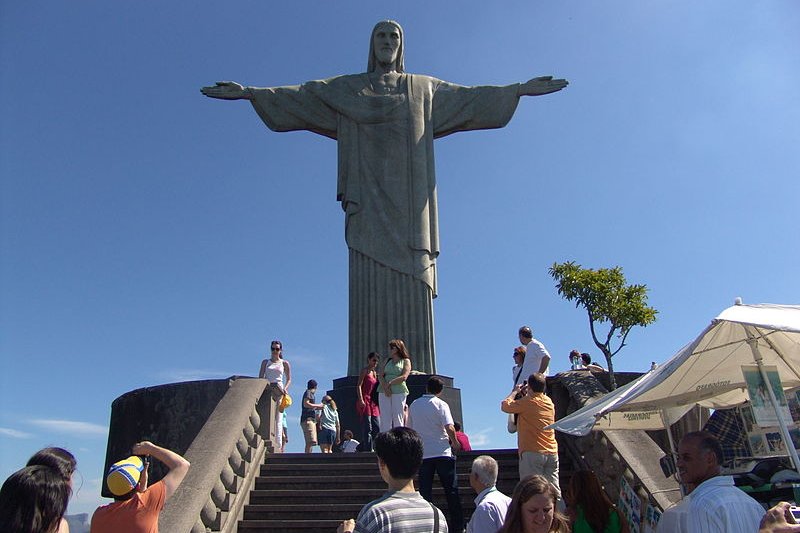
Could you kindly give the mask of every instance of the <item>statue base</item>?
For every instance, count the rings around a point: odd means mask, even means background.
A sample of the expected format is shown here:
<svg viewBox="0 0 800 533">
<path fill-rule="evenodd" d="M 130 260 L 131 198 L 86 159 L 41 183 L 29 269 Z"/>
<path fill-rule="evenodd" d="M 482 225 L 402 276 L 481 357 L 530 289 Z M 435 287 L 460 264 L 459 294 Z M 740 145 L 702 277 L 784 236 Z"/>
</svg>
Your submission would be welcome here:
<svg viewBox="0 0 800 533">
<path fill-rule="evenodd" d="M 342 434 L 347 428 L 352 431 L 356 440 L 362 441 L 362 423 L 356 409 L 358 397 L 356 389 L 358 382 L 358 376 L 347 376 L 333 380 L 333 389 L 326 392 L 334 399 L 337 405 Z M 462 413 L 461 394 L 460 389 L 454 387 L 454 378 L 436 374 L 443 380 L 445 387 L 442 393 L 439 397 L 449 405 L 453 420 L 459 422 L 464 425 Z M 411 374 L 406 381 L 409 390 L 409 394 L 406 401 L 408 405 L 421 396 L 426 393 L 426 387 L 431 374 Z M 317 400 L 321 399 L 318 393 Z"/>
</svg>

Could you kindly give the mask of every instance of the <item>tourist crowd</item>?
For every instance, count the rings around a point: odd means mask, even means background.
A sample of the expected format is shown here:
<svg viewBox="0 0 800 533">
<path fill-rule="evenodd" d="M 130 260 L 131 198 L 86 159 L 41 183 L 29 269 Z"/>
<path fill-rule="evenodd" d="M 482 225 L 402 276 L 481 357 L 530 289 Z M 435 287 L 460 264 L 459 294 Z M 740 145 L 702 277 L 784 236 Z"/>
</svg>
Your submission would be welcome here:
<svg viewBox="0 0 800 533">
<path fill-rule="evenodd" d="M 406 383 L 413 367 L 404 341 L 396 338 L 388 343 L 390 357 L 382 364 L 378 353 L 370 353 L 358 377 L 356 406 L 361 423 L 361 441 L 356 440 L 350 428 L 342 431 L 336 402 L 329 394 L 316 403 L 317 381 L 310 379 L 302 396 L 300 420 L 307 454 L 318 444 L 323 453 L 373 451 L 388 492 L 363 507 L 357 517 L 342 521 L 337 532 L 466 533 L 630 533 L 626 517 L 612 502 L 593 471 L 574 471 L 565 490 L 560 487 L 558 444 L 551 426 L 555 419 L 555 408 L 545 389 L 551 355 L 526 325 L 517 332 L 521 345 L 513 350 L 512 389 L 498 406 L 508 417 L 508 431 L 517 434 L 519 480 L 510 498 L 497 489 L 499 465 L 489 454 L 473 458 L 468 481 L 475 494 L 475 510 L 465 525 L 456 467 L 458 453 L 471 450 L 469 439 L 442 398 L 446 383 L 436 375 L 428 378 L 425 393 L 407 406 L 408 387 Z M 787 503 L 782 502 L 765 513 L 763 506 L 735 486 L 732 477 L 721 475 L 720 467 L 725 458 L 720 442 L 712 433 L 702 431 L 687 434 L 679 442 L 677 464 L 680 479 L 690 494 L 663 514 L 656 529 L 660 533 L 781 533 L 800 532 Z M 188 461 L 175 452 L 145 441 L 133 445 L 128 456 L 111 465 L 104 481 L 115 502 L 98 508 L 91 519 L 91 533 L 157 533 L 159 514 L 191 468 Z M 71 492 L 76 460 L 68 450 L 53 447 L 37 451 L 23 468 L 11 475 L 0 488 L 0 531 L 14 533 L 69 533 L 64 517 Z M 290 404 L 291 364 L 283 358 L 281 341 L 272 341 L 270 358 L 262 362 L 258 376 L 277 386 L 272 389 L 281 414 L 274 423 L 279 452 L 284 450 L 287 439 L 285 410 Z M 572 370 L 605 371 L 586 354 L 573 349 L 569 356 Z M 159 481 L 149 484 L 148 470 L 151 458 L 161 461 L 167 472 Z M 447 502 L 446 514 L 433 504 L 433 479 L 437 476 Z"/>
</svg>

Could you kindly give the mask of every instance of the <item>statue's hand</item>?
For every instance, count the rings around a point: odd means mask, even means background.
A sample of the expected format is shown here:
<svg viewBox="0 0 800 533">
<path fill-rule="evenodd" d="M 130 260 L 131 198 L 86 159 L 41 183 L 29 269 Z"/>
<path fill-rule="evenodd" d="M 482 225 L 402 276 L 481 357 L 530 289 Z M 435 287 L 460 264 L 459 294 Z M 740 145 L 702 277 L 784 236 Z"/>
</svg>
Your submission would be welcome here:
<svg viewBox="0 0 800 533">
<path fill-rule="evenodd" d="M 250 99 L 251 93 L 238 83 L 229 81 L 223 81 L 221 82 L 217 82 L 215 86 L 209 86 L 201 88 L 201 93 L 208 97 L 229 100 Z"/>
<path fill-rule="evenodd" d="M 530 96 L 543 95 L 559 91 L 566 87 L 569 82 L 564 79 L 555 79 L 551 76 L 543 76 L 534 78 L 520 85 L 518 93 L 521 96 L 525 95 Z"/>
</svg>

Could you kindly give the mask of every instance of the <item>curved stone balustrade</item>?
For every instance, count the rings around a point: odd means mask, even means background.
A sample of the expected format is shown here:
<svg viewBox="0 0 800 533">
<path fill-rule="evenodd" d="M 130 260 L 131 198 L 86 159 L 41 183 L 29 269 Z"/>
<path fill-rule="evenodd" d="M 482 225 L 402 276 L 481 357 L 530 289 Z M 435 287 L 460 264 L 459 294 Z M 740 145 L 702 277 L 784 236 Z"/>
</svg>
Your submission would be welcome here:
<svg viewBox="0 0 800 533">
<path fill-rule="evenodd" d="M 263 460 L 264 454 L 272 450 L 275 440 L 273 419 L 276 413 L 276 388 L 259 379 L 239 379 L 233 383 L 187 451 L 185 456 L 192 464 L 189 473 L 174 496 L 168 502 L 159 520 L 160 530 L 181 533 L 222 532 L 226 533 L 236 531 L 237 524 Z"/>
</svg>

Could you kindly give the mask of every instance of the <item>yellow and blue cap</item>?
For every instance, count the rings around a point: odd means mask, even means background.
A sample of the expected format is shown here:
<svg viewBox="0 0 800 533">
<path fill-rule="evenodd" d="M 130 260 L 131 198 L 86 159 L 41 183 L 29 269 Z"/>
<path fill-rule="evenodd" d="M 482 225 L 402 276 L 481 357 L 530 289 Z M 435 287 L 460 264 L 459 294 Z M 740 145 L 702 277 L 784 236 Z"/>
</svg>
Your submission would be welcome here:
<svg viewBox="0 0 800 533">
<path fill-rule="evenodd" d="M 116 462 L 110 468 L 106 478 L 107 485 L 112 494 L 116 496 L 122 496 L 129 493 L 138 485 L 141 474 L 144 468 L 144 464 L 141 458 L 137 456 L 131 456 L 123 460 Z"/>
</svg>

